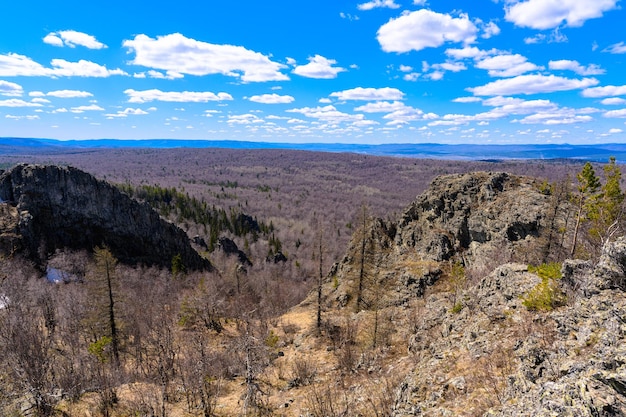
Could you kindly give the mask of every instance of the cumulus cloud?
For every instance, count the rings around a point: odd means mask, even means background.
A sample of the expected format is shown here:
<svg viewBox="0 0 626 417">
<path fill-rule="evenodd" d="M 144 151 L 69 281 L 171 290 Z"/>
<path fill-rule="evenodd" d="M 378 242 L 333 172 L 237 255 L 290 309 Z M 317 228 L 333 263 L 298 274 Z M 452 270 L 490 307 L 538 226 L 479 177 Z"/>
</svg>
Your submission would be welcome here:
<svg viewBox="0 0 626 417">
<path fill-rule="evenodd" d="M 371 10 L 375 8 L 385 8 L 396 9 L 401 6 L 397 4 L 392 0 L 373 0 L 368 2 L 357 5 L 357 9 L 364 11 Z"/>
<path fill-rule="evenodd" d="M 424 9 L 405 13 L 399 17 L 391 20 L 379 28 L 376 36 L 384 52 L 396 52 L 401 53 L 420 50 L 431 47 L 438 47 L 447 42 L 470 44 L 476 40 L 478 29 L 474 23 L 470 21 L 467 15 L 460 15 L 458 18 Z"/>
<path fill-rule="evenodd" d="M 33 102 L 29 102 L 19 99 L 9 99 L 7 100 L 0 100 L 0 107 L 40 107 L 43 106 L 39 103 Z"/>
<path fill-rule="evenodd" d="M 481 98 L 477 97 L 460 97 L 452 100 L 453 102 L 462 103 L 468 103 L 481 102 L 482 100 Z"/>
<path fill-rule="evenodd" d="M 23 93 L 23 88 L 18 84 L 6 81 L 0 80 L 0 95 L 7 96 L 21 96 Z"/>
<path fill-rule="evenodd" d="M 92 105 L 88 105 L 73 107 L 69 110 L 73 113 L 82 113 L 86 111 L 104 111 L 104 108 L 101 107 L 95 104 L 90 104 Z"/>
<path fill-rule="evenodd" d="M 480 59 L 492 55 L 492 53 L 485 51 L 478 49 L 480 48 L 467 46 L 460 49 L 450 48 L 445 51 L 446 55 L 458 60 L 467 59 Z M 497 51 L 491 51 L 495 53 Z"/>
<path fill-rule="evenodd" d="M 594 64 L 591 64 L 587 66 L 583 66 L 574 60 L 559 60 L 555 61 L 549 61 L 549 68 L 552 70 L 569 70 L 583 76 L 594 75 L 600 75 L 605 73 L 605 70 Z"/>
<path fill-rule="evenodd" d="M 347 71 L 346 69 L 339 67 L 334 67 L 332 66 L 338 62 L 332 59 L 328 59 L 320 55 L 316 55 L 309 58 L 309 63 L 305 65 L 297 66 L 294 68 L 293 73 L 307 78 L 324 79 L 332 79 L 336 78 L 339 72 Z"/>
<path fill-rule="evenodd" d="M 514 77 L 529 72 L 544 69 L 527 61 L 527 58 L 518 54 L 507 54 L 505 55 L 499 55 L 483 59 L 476 63 L 476 67 L 478 68 L 487 70 L 489 75 L 493 77 Z"/>
<path fill-rule="evenodd" d="M 608 111 L 603 114 L 603 117 L 610 118 L 626 118 L 626 108 L 623 109 L 615 110 Z"/>
<path fill-rule="evenodd" d="M 50 91 L 45 95 L 60 98 L 81 98 L 92 97 L 93 94 L 85 91 L 71 90 L 58 90 L 54 91 Z"/>
<path fill-rule="evenodd" d="M 6 115 L 5 118 L 15 120 L 36 120 L 41 118 L 37 115 L 25 115 L 21 116 L 11 115 Z"/>
<path fill-rule="evenodd" d="M 214 74 L 220 74 L 240 79 L 245 82 L 284 81 L 290 79 L 281 72 L 285 65 L 272 61 L 269 57 L 241 46 L 212 44 L 188 38 L 178 33 L 160 36 L 155 39 L 143 34 L 135 36 L 134 40 L 125 40 L 122 45 L 135 53 L 135 58 L 130 62 L 131 64 L 174 73 L 200 76 Z"/>
<path fill-rule="evenodd" d="M 491 37 L 499 35 L 501 31 L 499 27 L 493 22 L 489 22 L 489 23 L 482 25 L 483 34 L 481 36 L 482 38 L 487 39 L 491 38 Z"/>
<path fill-rule="evenodd" d="M 94 36 L 81 32 L 70 30 L 62 31 L 49 33 L 43 40 L 46 43 L 51 45 L 60 47 L 65 46 L 73 48 L 77 46 L 82 46 L 91 49 L 100 49 L 107 48 L 106 45 L 96 40 Z"/>
<path fill-rule="evenodd" d="M 292 103 L 295 99 L 294 97 L 287 95 L 279 95 L 274 93 L 274 94 L 255 95 L 249 98 L 249 101 L 265 104 L 283 104 Z"/>
<path fill-rule="evenodd" d="M 0 55 L 0 76 L 33 76 L 56 77 L 95 77 L 102 78 L 114 75 L 128 75 L 125 71 L 118 69 L 111 70 L 104 66 L 89 61 L 83 60 L 76 62 L 71 62 L 60 59 L 53 59 L 51 62 L 51 68 L 47 68 L 26 56 L 12 53 L 4 55 Z"/>
<path fill-rule="evenodd" d="M 116 113 L 110 114 L 109 114 L 104 115 L 110 118 L 125 118 L 130 115 L 145 115 L 149 114 L 149 113 L 139 108 L 127 108 L 123 110 Z"/>
<path fill-rule="evenodd" d="M 617 96 L 626 95 L 626 85 L 618 86 L 614 86 L 610 85 L 608 86 L 596 87 L 584 89 L 581 96 L 585 97 L 592 98 L 597 98 Z"/>
<path fill-rule="evenodd" d="M 524 1 L 514 0 L 508 0 L 505 6 L 505 19 L 519 26 L 542 30 L 554 28 L 560 26 L 565 22 L 568 27 L 579 27 L 583 25 L 586 20 L 602 17 L 603 13 L 615 8 L 618 0 L 561 0 L 557 1 L 535 0 L 528 0 Z"/>
<path fill-rule="evenodd" d="M 539 33 L 534 36 L 525 38 L 524 41 L 527 44 L 553 43 L 561 43 L 568 42 L 568 38 L 564 34 L 560 32 L 559 27 L 553 29 L 553 31 L 548 35 L 542 34 L 544 33 Z"/>
<path fill-rule="evenodd" d="M 335 97 L 340 100 L 382 101 L 387 100 L 402 100 L 404 97 L 404 93 L 396 88 L 384 87 L 386 88 L 369 88 L 357 87 L 357 88 L 336 92 L 331 93 L 329 97 Z"/>
<path fill-rule="evenodd" d="M 157 89 L 138 91 L 132 89 L 128 89 L 123 92 L 129 97 L 128 103 L 142 103 L 154 101 L 173 102 L 201 102 L 233 100 L 232 96 L 230 94 L 222 92 L 216 94 L 212 92 L 191 92 L 187 91 L 177 92 L 164 92 Z"/>
<path fill-rule="evenodd" d="M 386 101 L 379 101 L 375 102 L 369 103 L 358 107 L 354 110 L 358 112 L 373 113 L 390 113 L 401 109 L 406 107 L 403 102 L 397 101 L 390 102 Z"/>
<path fill-rule="evenodd" d="M 559 91 L 564 91 L 587 88 L 598 84 L 598 80 L 594 78 L 572 79 L 550 75 L 519 75 L 521 76 L 494 81 L 482 86 L 466 89 L 478 96 L 503 96 L 521 94 L 529 95 L 530 94 L 547 93 Z"/>
<path fill-rule="evenodd" d="M 228 118 L 227 123 L 231 124 L 246 125 L 259 123 L 263 123 L 264 120 L 253 114 L 244 114 L 240 115 L 229 115 Z"/>
<path fill-rule="evenodd" d="M 332 104 L 327 106 L 307 107 L 287 110 L 287 112 L 298 113 L 310 118 L 318 119 L 322 121 L 330 123 L 351 122 L 359 121 L 364 119 L 363 114 L 350 114 L 339 111 Z"/>
<path fill-rule="evenodd" d="M 612 97 L 610 98 L 602 99 L 601 104 L 606 105 L 621 105 L 626 104 L 626 99 L 625 99 L 618 97 Z"/>
<path fill-rule="evenodd" d="M 622 54 L 626 53 L 626 45 L 623 41 L 618 43 L 614 44 L 604 49 L 603 52 L 606 52 L 614 54 Z"/>
</svg>

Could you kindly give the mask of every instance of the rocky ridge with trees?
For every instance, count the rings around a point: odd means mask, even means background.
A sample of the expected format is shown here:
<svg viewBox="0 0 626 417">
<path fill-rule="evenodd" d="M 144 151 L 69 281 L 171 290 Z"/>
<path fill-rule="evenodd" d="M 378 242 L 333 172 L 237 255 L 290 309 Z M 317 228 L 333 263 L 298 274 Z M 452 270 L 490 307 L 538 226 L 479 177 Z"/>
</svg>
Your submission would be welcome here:
<svg viewBox="0 0 626 417">
<path fill-rule="evenodd" d="M 566 178 L 552 182 L 497 172 L 477 172 L 440 176 L 396 218 L 374 218 L 366 204 L 355 210 L 350 243 L 343 258 L 327 272 L 328 244 L 335 236 L 320 222 L 316 231 L 297 235 L 314 250 L 308 253 L 316 274 L 307 276 L 317 287 L 296 281 L 289 271 L 305 274 L 297 265 L 257 261 L 244 272 L 233 258 L 221 259 L 218 250 L 210 255 L 220 270 L 199 272 L 119 265 L 109 251 L 98 247 L 93 254 L 68 254 L 49 261 L 80 266 L 81 279 L 61 286 L 46 283 L 17 256 L 7 255 L 0 264 L 0 411 L 20 415 L 82 415 L 227 416 L 320 416 L 491 415 L 624 415 L 626 371 L 623 346 L 626 333 L 626 240 L 616 237 L 624 234 L 619 168 L 612 159 L 606 166 L 602 180 L 586 165 L 575 183 Z M 305 297 L 287 293 L 298 285 L 310 291 Z"/>
<path fill-rule="evenodd" d="M 84 249 L 90 251 L 99 246 L 108 246 L 115 256 L 124 263 L 154 265 L 169 268 L 174 257 L 179 256 L 186 267 L 192 269 L 211 269 L 210 263 L 193 249 L 186 234 L 174 224 L 165 221 L 148 205 L 137 202 L 111 185 L 75 168 L 50 165 L 38 165 L 20 164 L 0 175 L 0 199 L 13 209 L 7 208 L 9 241 L 3 244 L 4 248 L 11 247 L 12 252 L 24 250 L 29 258 L 39 264 L 44 264 L 49 256 L 62 249 Z"/>
</svg>

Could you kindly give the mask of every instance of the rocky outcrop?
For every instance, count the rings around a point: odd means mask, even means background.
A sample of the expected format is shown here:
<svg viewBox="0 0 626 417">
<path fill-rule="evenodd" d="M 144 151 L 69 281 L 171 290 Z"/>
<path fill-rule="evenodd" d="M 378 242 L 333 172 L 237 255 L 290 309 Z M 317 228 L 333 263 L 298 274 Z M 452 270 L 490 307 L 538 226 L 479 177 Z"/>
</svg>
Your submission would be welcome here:
<svg viewBox="0 0 626 417">
<path fill-rule="evenodd" d="M 501 173 L 476 172 L 465 174 L 440 176 L 436 178 L 428 189 L 411 203 L 396 222 L 373 219 L 365 232 L 357 231 L 354 235 L 345 257 L 331 272 L 340 284 L 333 291 L 334 300 L 343 305 L 353 296 L 363 239 L 365 243 L 366 266 L 369 275 L 379 277 L 387 288 L 394 288 L 394 292 L 385 292 L 384 305 L 398 305 L 423 294 L 425 289 L 436 282 L 442 274 L 440 263 L 450 261 L 491 271 L 496 265 L 514 260 L 525 262 L 543 260 L 547 242 L 544 232 L 551 227 L 564 229 L 568 202 L 564 201 L 557 207 L 549 194 L 541 190 L 536 179 Z M 552 248 L 566 240 L 560 239 Z"/>
<path fill-rule="evenodd" d="M 565 261 L 562 270 L 563 278 L 557 281 L 561 291 L 568 295 L 566 305 L 547 311 L 530 311 L 522 304 L 526 296 L 541 280 L 522 264 L 504 264 L 463 294 L 463 307 L 461 311 L 450 310 L 450 298 L 443 294 L 434 294 L 426 298 L 422 316 L 409 343 L 409 350 L 416 362 L 415 369 L 397 390 L 393 416 L 444 415 L 529 416 L 626 416 L 626 295 L 621 285 L 626 276 L 621 267 L 626 256 L 626 237 L 604 246 L 600 262 L 596 266 L 584 261 Z"/>
<path fill-rule="evenodd" d="M 231 239 L 224 237 L 219 237 L 217 247 L 222 250 L 225 254 L 229 255 L 236 255 L 238 259 L 240 265 L 247 266 L 252 266 L 252 263 L 244 252 L 239 249 L 235 242 Z"/>
<path fill-rule="evenodd" d="M 186 269 L 210 269 L 212 265 L 192 248 L 186 233 L 173 224 L 164 220 L 149 206 L 133 200 L 113 186 L 82 171 L 68 167 L 29 165 L 23 164 L 0 174 L 0 197 L 4 211 L 12 215 L 13 222 L 3 229 L 3 246 L 9 245 L 15 250 L 23 250 L 32 259 L 41 265 L 54 250 L 65 248 L 90 250 L 99 245 L 106 245 L 120 261 L 131 264 L 155 265 L 170 268 L 173 256 L 180 254 Z"/>
<path fill-rule="evenodd" d="M 435 179 L 428 190 L 417 198 L 406 210 L 398 223 L 395 244 L 401 250 L 413 250 L 438 261 L 449 259 L 458 253 L 465 252 L 469 255 L 475 254 L 478 246 L 487 243 L 494 245 L 503 245 L 502 249 L 511 251 L 528 237 L 538 237 L 542 224 L 542 220 L 546 216 L 548 197 L 539 190 L 533 179 L 514 176 L 504 173 L 479 173 L 440 176 Z"/>
</svg>

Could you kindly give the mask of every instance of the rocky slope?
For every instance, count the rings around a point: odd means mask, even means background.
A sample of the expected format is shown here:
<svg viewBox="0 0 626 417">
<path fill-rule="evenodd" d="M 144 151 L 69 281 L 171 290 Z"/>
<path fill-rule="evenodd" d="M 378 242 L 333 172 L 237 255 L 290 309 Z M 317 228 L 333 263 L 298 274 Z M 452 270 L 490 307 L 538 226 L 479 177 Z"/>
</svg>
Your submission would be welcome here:
<svg viewBox="0 0 626 417">
<path fill-rule="evenodd" d="M 626 236 L 604 246 L 602 258 L 595 261 L 566 260 L 562 262 L 562 279 L 543 279 L 527 265 L 560 258 L 567 250 L 572 208 L 566 200 L 557 201 L 536 180 L 499 173 L 474 173 L 440 177 L 406 209 L 398 221 L 373 220 L 363 232 L 356 232 L 343 262 L 334 266 L 324 292 L 331 316 L 350 317 L 356 327 L 371 326 L 371 317 L 389 317 L 391 341 L 405 338 L 408 352 L 379 367 L 401 377 L 390 412 L 394 416 L 626 416 Z M 549 298 L 552 304 L 545 308 L 536 308 L 527 302 L 536 293 Z M 365 261 L 361 306 L 356 303 L 363 247 Z"/>
<path fill-rule="evenodd" d="M 210 269 L 212 265 L 192 248 L 186 234 L 176 226 L 164 220 L 146 204 L 136 202 L 111 185 L 84 172 L 70 167 L 31 165 L 22 164 L 0 174 L 0 209 L 2 213 L 0 247 L 5 254 L 23 250 L 31 259 L 40 264 L 56 250 L 65 248 L 90 250 L 99 245 L 107 245 L 119 260 L 126 263 L 170 267 L 173 256 L 180 254 L 184 265 L 190 269 Z"/>
</svg>

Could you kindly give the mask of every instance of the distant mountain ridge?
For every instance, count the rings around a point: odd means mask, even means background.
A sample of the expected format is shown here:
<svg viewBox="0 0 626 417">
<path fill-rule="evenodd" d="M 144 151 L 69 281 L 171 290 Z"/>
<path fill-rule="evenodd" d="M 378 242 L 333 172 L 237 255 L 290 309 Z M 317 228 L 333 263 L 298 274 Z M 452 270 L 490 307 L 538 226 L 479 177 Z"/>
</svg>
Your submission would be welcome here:
<svg viewBox="0 0 626 417">
<path fill-rule="evenodd" d="M 626 161 L 626 144 L 614 143 L 581 145 L 561 144 L 526 144 L 506 145 L 444 144 L 430 143 L 369 145 L 365 144 L 321 143 L 288 143 L 221 140 L 189 140 L 167 139 L 126 140 L 114 139 L 72 140 L 65 141 L 52 139 L 34 138 L 19 138 L 5 137 L 0 139 L 0 154 L 29 151 L 44 152 L 50 151 L 63 152 L 69 149 L 136 148 L 216 148 L 239 149 L 276 149 L 333 152 L 345 152 L 384 156 L 420 158 L 470 160 L 543 159 L 547 160 L 562 159 L 571 159 L 604 162 L 612 155 L 619 161 Z"/>
</svg>

